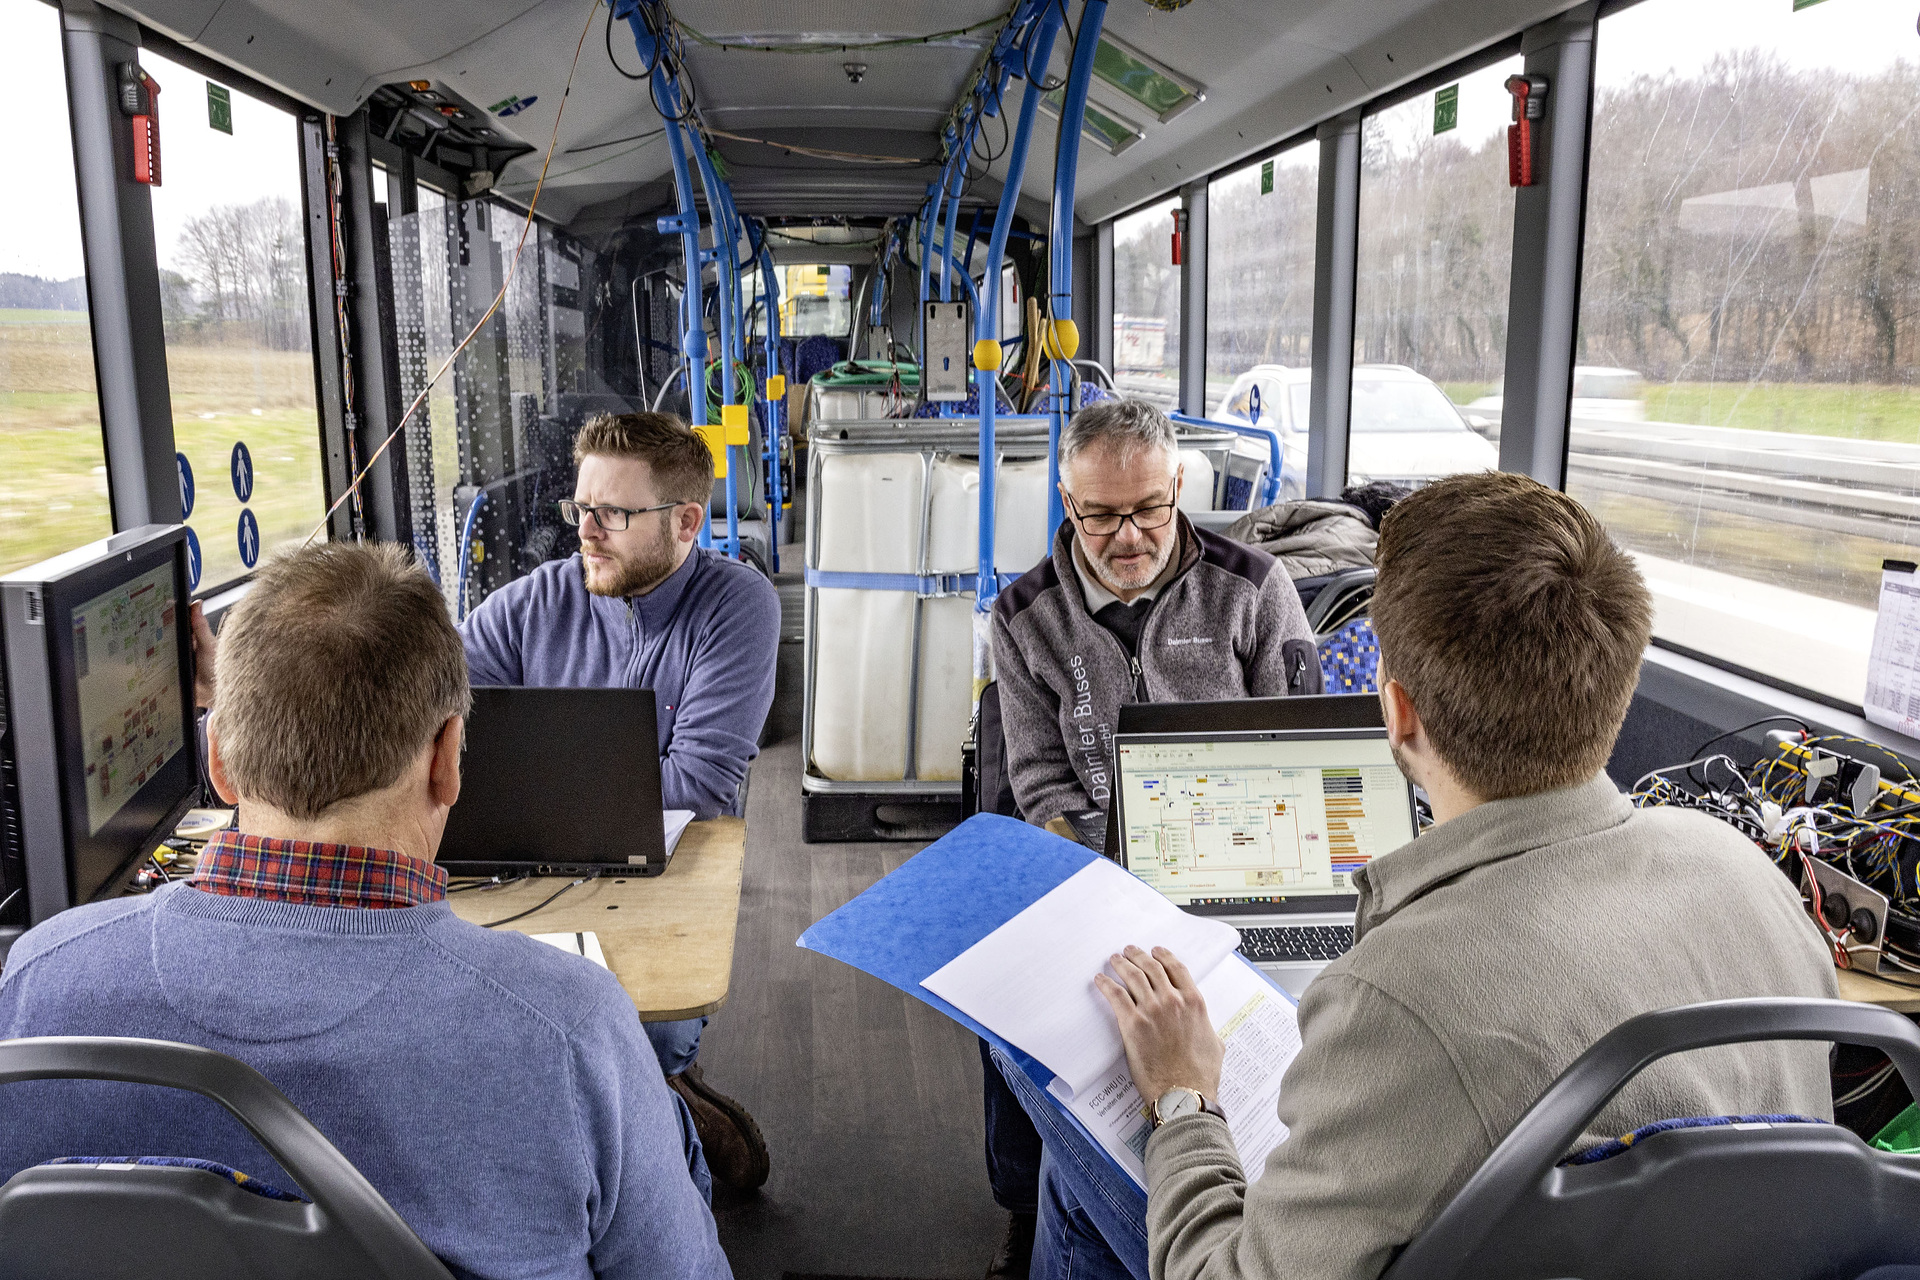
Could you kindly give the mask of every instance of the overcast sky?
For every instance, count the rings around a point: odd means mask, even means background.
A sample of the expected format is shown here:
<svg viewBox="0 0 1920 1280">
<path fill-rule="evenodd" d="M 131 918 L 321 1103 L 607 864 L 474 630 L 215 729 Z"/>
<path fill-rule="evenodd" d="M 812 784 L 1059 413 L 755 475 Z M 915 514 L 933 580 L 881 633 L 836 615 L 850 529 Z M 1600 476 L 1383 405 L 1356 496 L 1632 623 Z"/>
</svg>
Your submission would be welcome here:
<svg viewBox="0 0 1920 1280">
<path fill-rule="evenodd" d="M 1637 73 L 1696 72 L 1719 50 L 1756 45 L 1771 49 L 1794 67 L 1875 71 L 1900 58 L 1920 62 L 1915 0 L 1828 0 L 1795 14 L 1791 0 L 1647 0 L 1603 23 L 1598 61 L 1601 84 L 1619 84 Z M 34 175 L 38 181 L 10 183 L 13 193 L 32 196 L 0 202 L 0 270 L 67 279 L 82 272 L 56 10 L 39 0 L 0 0 L 0 77 L 15 104 L 26 105 L 0 139 L 0 162 L 8 176 Z M 150 53 L 141 60 L 162 87 L 163 187 L 153 193 L 156 230 L 162 263 L 170 261 L 184 219 L 215 204 L 239 204 L 279 193 L 299 205 L 299 176 L 293 119 L 282 113 L 233 94 L 234 134 L 230 137 L 207 127 L 206 80 Z M 1507 68 L 1492 68 L 1461 81 L 1458 136 L 1468 144 L 1484 139 L 1507 123 L 1508 99 L 1501 85 Z M 1431 94 L 1406 108 L 1409 119 L 1431 120 Z"/>
</svg>

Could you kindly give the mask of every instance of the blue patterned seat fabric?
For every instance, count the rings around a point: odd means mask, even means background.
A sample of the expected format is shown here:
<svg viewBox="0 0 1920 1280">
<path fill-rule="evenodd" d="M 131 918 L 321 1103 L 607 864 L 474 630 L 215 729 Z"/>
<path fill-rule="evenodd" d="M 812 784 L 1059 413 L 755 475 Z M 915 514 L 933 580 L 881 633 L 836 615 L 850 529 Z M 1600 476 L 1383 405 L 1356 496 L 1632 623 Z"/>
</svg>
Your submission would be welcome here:
<svg viewBox="0 0 1920 1280">
<path fill-rule="evenodd" d="M 1318 654 L 1323 673 L 1325 691 L 1329 694 L 1348 694 L 1378 692 L 1379 646 L 1369 618 L 1360 616 L 1346 623 L 1319 643 Z"/>
<path fill-rule="evenodd" d="M 801 340 L 783 339 L 783 345 L 787 347 L 785 366 L 790 372 L 788 380 L 789 385 L 804 384 L 817 374 L 827 370 L 845 358 L 845 347 L 837 340 L 823 336 L 813 336 Z"/>
<path fill-rule="evenodd" d="M 285 1191 L 222 1164 L 194 1158 L 163 1156 L 80 1156 L 58 1158 L 44 1161 L 42 1165 L 124 1165 L 189 1168 L 212 1173 L 253 1194 L 279 1201 L 306 1203 L 306 1197 Z"/>
<path fill-rule="evenodd" d="M 977 385 L 970 388 L 967 398 L 957 404 L 954 416 L 963 417 L 978 416 L 980 409 L 979 391 Z M 935 418 L 940 416 L 941 403 L 929 402 L 918 406 L 913 413 L 914 418 Z M 998 414 L 1012 414 L 1013 408 L 1010 398 L 996 385 L 997 395 L 996 400 Z"/>
<path fill-rule="evenodd" d="M 1695 1117 L 1664 1120 L 1643 1126 L 1617 1139 L 1611 1140 L 1561 1161 L 1562 1166 L 1581 1166 L 1600 1162 L 1629 1150 L 1636 1142 L 1659 1133 L 1687 1129 L 1748 1125 L 1823 1124 L 1831 1122 L 1790 1114 L 1762 1114 L 1754 1115 Z"/>
</svg>

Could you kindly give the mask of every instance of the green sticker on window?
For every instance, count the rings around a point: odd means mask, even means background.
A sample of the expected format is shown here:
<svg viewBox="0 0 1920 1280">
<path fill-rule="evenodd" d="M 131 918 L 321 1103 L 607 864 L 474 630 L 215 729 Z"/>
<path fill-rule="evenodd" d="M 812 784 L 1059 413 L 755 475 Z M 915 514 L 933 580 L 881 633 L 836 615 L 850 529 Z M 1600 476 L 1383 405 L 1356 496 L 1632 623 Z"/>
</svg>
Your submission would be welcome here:
<svg viewBox="0 0 1920 1280">
<path fill-rule="evenodd" d="M 1272 159 L 1262 162 L 1260 177 L 1260 195 L 1271 194 L 1274 188 L 1274 177 L 1275 163 Z"/>
<path fill-rule="evenodd" d="M 1459 85 L 1455 84 L 1440 89 L 1435 93 L 1433 133 L 1437 135 L 1455 129 L 1458 122 L 1458 107 Z"/>
<path fill-rule="evenodd" d="M 209 81 L 206 86 L 207 90 L 209 127 L 229 135 L 233 134 L 231 100 L 229 89 Z"/>
</svg>

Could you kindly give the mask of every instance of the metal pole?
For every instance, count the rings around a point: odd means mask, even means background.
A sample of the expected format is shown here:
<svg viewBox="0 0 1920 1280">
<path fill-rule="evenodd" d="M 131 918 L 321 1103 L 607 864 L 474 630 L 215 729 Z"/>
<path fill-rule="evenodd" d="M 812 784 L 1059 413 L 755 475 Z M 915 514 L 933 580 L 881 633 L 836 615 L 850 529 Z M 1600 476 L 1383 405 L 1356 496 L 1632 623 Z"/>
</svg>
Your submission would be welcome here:
<svg viewBox="0 0 1920 1280">
<path fill-rule="evenodd" d="M 1077 32 L 1069 77 L 1060 114 L 1049 247 L 1050 255 L 1049 280 L 1053 334 L 1049 343 L 1052 421 L 1050 425 L 1048 534 L 1050 543 L 1065 513 L 1059 493 L 1058 445 L 1060 434 L 1073 408 L 1067 403 L 1070 381 L 1064 363 L 1077 353 L 1077 333 L 1070 351 L 1062 340 L 1062 324 L 1072 333 L 1072 253 L 1076 178 L 1083 120 L 1095 55 L 1108 6 L 1107 0 L 1085 0 L 1082 19 Z"/>
<path fill-rule="evenodd" d="M 182 519 L 150 192 L 133 178 L 131 123 L 118 107 L 117 67 L 137 62 L 141 36 L 134 22 L 85 0 L 63 0 L 62 11 L 63 48 L 100 415 L 114 528 L 123 530 L 151 523 L 175 523 Z"/>
<path fill-rule="evenodd" d="M 1516 190 L 1513 249 L 1500 449 L 1500 469 L 1525 473 L 1554 488 L 1564 487 L 1588 176 L 1587 146 L 1592 106 L 1597 3 L 1591 2 L 1527 31 L 1522 39 L 1526 74 L 1544 76 L 1549 86 L 1545 119 L 1536 139 L 1536 184 Z"/>
<path fill-rule="evenodd" d="M 1180 344 L 1180 400 L 1182 412 L 1197 418 L 1206 417 L 1206 340 L 1208 217 L 1208 180 L 1203 177 L 1182 188 L 1182 205 L 1186 215 L 1181 247 Z"/>
<path fill-rule="evenodd" d="M 1345 485 L 1353 358 L 1360 165 L 1360 113 L 1354 110 L 1318 128 L 1320 149 L 1311 366 L 1311 385 L 1305 496 L 1337 495 Z"/>
</svg>

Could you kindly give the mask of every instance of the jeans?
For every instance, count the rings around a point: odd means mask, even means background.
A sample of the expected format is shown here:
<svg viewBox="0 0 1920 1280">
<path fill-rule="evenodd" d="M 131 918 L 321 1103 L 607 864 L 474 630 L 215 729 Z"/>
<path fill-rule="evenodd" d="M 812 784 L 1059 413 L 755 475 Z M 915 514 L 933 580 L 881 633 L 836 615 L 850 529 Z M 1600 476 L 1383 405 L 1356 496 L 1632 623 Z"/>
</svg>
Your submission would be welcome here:
<svg viewBox="0 0 1920 1280">
<path fill-rule="evenodd" d="M 664 1022 L 643 1022 L 642 1028 L 658 1057 L 663 1074 L 669 1077 L 680 1074 L 696 1062 L 702 1032 L 709 1020 L 703 1018 Z"/>
<path fill-rule="evenodd" d="M 992 1059 L 989 1043 L 979 1040 L 982 1063 L 986 1161 L 992 1196 L 1001 1208 L 1015 1214 L 1037 1213 L 1042 1157 L 1041 1137 Z"/>
<path fill-rule="evenodd" d="M 1146 1219 L 1147 1195 L 1066 1119 L 1049 1095 L 998 1049 L 991 1051 L 992 1062 L 1032 1120 L 1042 1139 L 1039 1212 L 1030 1280 L 1149 1280 Z"/>
</svg>

